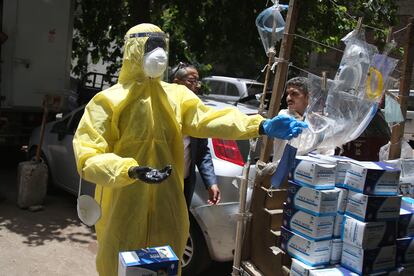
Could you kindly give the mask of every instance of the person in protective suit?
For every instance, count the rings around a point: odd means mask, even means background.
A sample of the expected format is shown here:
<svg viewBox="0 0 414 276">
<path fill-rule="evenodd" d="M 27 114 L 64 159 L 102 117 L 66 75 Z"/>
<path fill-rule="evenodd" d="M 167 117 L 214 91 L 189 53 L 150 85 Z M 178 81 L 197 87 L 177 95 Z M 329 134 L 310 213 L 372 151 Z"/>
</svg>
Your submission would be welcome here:
<svg viewBox="0 0 414 276">
<path fill-rule="evenodd" d="M 298 136 L 306 124 L 287 116 L 277 116 L 271 119 L 265 119 L 259 115 L 248 116 L 233 108 L 218 110 L 205 106 L 197 96 L 183 85 L 164 83 L 160 79 L 167 66 L 167 60 L 165 34 L 159 27 L 151 24 L 139 24 L 126 32 L 122 67 L 117 84 L 95 95 L 87 105 L 74 137 L 73 143 L 78 171 L 83 178 L 96 184 L 95 198 L 101 199 L 102 216 L 96 225 L 98 248 L 96 263 L 99 275 L 117 275 L 118 252 L 170 244 L 177 256 L 182 257 L 189 233 L 189 220 L 183 190 L 184 157 L 183 148 L 183 135 L 203 138 L 216 137 L 227 139 L 246 139 L 264 134 L 273 137 L 288 139 Z"/>
</svg>

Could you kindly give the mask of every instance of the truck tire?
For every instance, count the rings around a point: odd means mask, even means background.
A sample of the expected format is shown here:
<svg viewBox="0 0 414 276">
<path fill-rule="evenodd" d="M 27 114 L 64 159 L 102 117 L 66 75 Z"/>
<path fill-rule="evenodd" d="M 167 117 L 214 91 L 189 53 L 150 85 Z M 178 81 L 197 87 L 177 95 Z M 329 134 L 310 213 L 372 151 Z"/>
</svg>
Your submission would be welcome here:
<svg viewBox="0 0 414 276">
<path fill-rule="evenodd" d="M 211 260 L 207 246 L 204 237 L 198 224 L 190 213 L 190 236 L 187 242 L 182 261 L 181 260 L 182 268 L 182 272 L 183 276 L 194 276 L 198 275 L 204 271 L 211 264 Z"/>
</svg>

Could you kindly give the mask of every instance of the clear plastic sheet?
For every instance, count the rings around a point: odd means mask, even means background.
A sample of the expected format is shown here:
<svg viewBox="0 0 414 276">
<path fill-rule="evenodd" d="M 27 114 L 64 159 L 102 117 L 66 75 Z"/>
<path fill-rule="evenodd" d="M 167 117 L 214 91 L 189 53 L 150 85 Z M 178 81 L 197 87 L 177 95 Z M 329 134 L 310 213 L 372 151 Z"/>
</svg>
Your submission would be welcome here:
<svg viewBox="0 0 414 276">
<path fill-rule="evenodd" d="M 298 147 L 299 152 L 306 153 L 315 149 L 332 149 L 340 146 L 359 137 L 371 121 L 377 110 L 380 101 L 383 96 L 389 76 L 396 66 L 397 60 L 378 53 L 376 47 L 365 42 L 363 35 L 357 34 L 354 30 L 343 39 L 346 46 L 339 68 L 334 80 L 328 80 L 324 83 L 320 77 L 313 75 L 309 75 L 310 100 L 309 105 L 305 113 L 305 121 L 309 124 L 309 129 L 303 132 L 299 138 L 291 143 Z"/>
</svg>

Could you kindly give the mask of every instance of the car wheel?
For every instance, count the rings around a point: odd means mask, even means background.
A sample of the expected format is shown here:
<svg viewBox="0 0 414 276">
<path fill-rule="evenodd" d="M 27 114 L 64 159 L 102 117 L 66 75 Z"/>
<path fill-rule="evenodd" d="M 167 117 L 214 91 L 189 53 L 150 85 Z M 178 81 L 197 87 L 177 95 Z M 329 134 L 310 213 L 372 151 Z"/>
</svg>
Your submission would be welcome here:
<svg viewBox="0 0 414 276">
<path fill-rule="evenodd" d="M 42 151 L 40 157 L 40 158 L 46 165 L 48 169 L 48 174 L 47 193 L 50 194 L 55 194 L 57 191 L 58 190 L 56 186 L 53 182 L 52 179 L 49 165 L 45 156 Z M 36 155 L 36 147 L 35 147 L 31 149 L 30 150 L 28 156 L 28 160 L 34 160 Z"/>
<path fill-rule="evenodd" d="M 187 242 L 181 262 L 182 266 L 182 274 L 185 276 L 190 276 L 198 275 L 206 269 L 210 264 L 211 260 L 205 240 L 200 228 L 195 220 L 190 213 L 190 236 L 187 241 Z"/>
</svg>

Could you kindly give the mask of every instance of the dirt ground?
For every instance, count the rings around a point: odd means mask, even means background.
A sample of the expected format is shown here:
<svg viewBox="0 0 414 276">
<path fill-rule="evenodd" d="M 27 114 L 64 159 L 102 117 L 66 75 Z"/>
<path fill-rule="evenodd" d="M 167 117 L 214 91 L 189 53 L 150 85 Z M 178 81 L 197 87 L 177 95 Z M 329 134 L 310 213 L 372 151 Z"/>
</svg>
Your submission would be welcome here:
<svg viewBox="0 0 414 276">
<path fill-rule="evenodd" d="M 95 258 L 97 250 L 96 236 L 92 229 L 80 223 L 76 213 L 76 197 L 60 190 L 49 193 L 46 197 L 43 210 L 35 212 L 20 209 L 16 204 L 17 195 L 16 184 L 17 174 L 16 169 L 17 165 L 11 164 L 5 165 L 0 163 L 0 276 L 36 276 L 40 275 L 67 276 L 93 276 L 98 275 L 95 268 Z M 216 275 L 230 275 L 232 262 L 218 263 L 214 262 L 209 269 L 199 276 Z"/>
<path fill-rule="evenodd" d="M 63 276 L 82 275 L 92 276 L 97 275 L 95 268 L 95 256 L 97 249 L 96 239 L 94 231 L 79 222 L 76 212 L 76 198 L 62 191 L 47 195 L 43 210 L 35 212 L 19 209 L 16 204 L 17 193 L 16 188 L 16 170 L 12 168 L 0 168 L 0 276 L 7 276 L 22 275 L 59 275 Z"/>
</svg>

